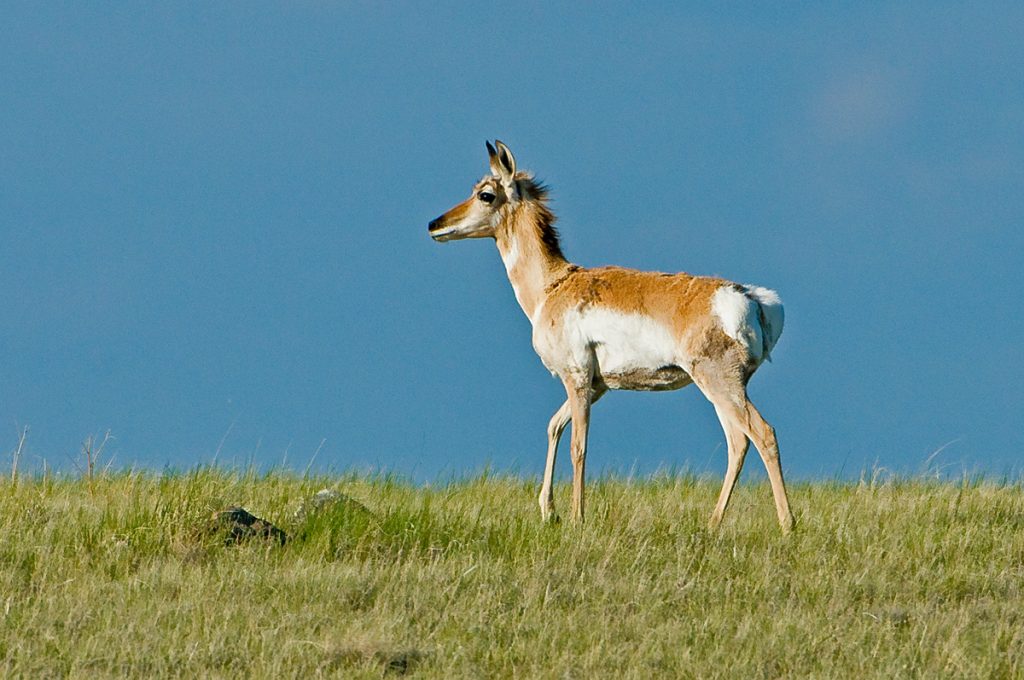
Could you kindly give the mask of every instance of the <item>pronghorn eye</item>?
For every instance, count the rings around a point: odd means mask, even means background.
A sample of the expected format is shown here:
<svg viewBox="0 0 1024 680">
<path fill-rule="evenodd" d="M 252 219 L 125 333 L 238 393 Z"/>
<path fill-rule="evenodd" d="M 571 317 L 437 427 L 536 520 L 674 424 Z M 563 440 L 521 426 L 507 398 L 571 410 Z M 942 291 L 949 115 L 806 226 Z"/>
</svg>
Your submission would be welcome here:
<svg viewBox="0 0 1024 680">
<path fill-rule="evenodd" d="M 478 198 L 482 201 L 486 203 L 491 203 L 495 200 L 495 196 L 492 192 L 482 191 L 478 193 Z"/>
</svg>

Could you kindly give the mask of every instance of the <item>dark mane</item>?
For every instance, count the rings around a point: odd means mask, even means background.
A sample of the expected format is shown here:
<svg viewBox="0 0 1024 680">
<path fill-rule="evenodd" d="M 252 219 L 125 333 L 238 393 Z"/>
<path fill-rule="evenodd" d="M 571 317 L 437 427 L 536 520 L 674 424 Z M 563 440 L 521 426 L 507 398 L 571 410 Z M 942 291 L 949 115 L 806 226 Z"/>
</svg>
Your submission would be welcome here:
<svg viewBox="0 0 1024 680">
<path fill-rule="evenodd" d="M 555 224 L 557 218 L 547 205 L 549 190 L 548 186 L 531 176 L 525 175 L 515 177 L 522 193 L 525 198 L 533 203 L 537 214 L 537 221 L 542 243 L 548 255 L 562 259 L 566 259 L 561 247 L 559 234 Z"/>
</svg>

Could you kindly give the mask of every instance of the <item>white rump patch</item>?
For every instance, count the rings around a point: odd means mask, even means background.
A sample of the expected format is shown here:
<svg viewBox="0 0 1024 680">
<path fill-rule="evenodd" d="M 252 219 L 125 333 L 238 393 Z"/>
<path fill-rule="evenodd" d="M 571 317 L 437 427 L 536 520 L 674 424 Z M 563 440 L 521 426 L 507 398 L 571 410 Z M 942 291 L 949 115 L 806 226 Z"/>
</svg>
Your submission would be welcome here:
<svg viewBox="0 0 1024 680">
<path fill-rule="evenodd" d="M 784 322 L 784 308 L 777 291 L 754 285 L 746 285 L 747 294 L 760 304 L 763 315 L 762 325 L 764 333 L 765 359 L 777 343 L 782 333 Z"/>
<path fill-rule="evenodd" d="M 730 285 L 719 288 L 712 297 L 712 310 L 720 320 L 725 333 L 746 347 L 751 357 L 759 362 L 764 354 L 764 345 L 757 303 L 747 296 Z"/>
<path fill-rule="evenodd" d="M 723 286 L 716 291 L 712 300 L 712 309 L 721 321 L 725 333 L 745 346 L 753 359 L 759 362 L 767 358 L 781 335 L 784 319 L 783 305 L 776 291 L 758 286 L 742 286 L 743 292 L 737 290 L 731 286 Z"/>
</svg>

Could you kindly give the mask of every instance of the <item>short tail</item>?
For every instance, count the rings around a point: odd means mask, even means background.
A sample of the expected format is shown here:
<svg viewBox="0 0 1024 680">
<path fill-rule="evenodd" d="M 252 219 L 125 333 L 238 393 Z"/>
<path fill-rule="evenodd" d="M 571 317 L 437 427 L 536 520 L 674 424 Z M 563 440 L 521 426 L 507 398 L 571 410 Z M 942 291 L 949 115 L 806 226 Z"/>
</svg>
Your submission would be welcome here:
<svg viewBox="0 0 1024 680">
<path fill-rule="evenodd" d="M 747 296 L 759 306 L 759 320 L 762 331 L 761 336 L 763 347 L 763 358 L 770 361 L 770 353 L 777 343 L 782 333 L 784 322 L 784 308 L 780 298 L 776 291 L 759 286 L 745 285 L 744 288 Z"/>
</svg>

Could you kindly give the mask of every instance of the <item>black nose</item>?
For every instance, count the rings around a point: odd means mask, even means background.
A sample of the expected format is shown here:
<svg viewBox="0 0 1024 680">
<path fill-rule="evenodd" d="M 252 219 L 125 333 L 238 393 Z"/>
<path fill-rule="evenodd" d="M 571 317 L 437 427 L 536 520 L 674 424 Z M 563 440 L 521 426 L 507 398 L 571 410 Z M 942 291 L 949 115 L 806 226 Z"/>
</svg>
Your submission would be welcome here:
<svg viewBox="0 0 1024 680">
<path fill-rule="evenodd" d="M 433 231 L 438 228 L 439 225 L 438 225 L 440 218 L 437 218 L 433 220 L 428 224 L 428 231 Z"/>
</svg>

